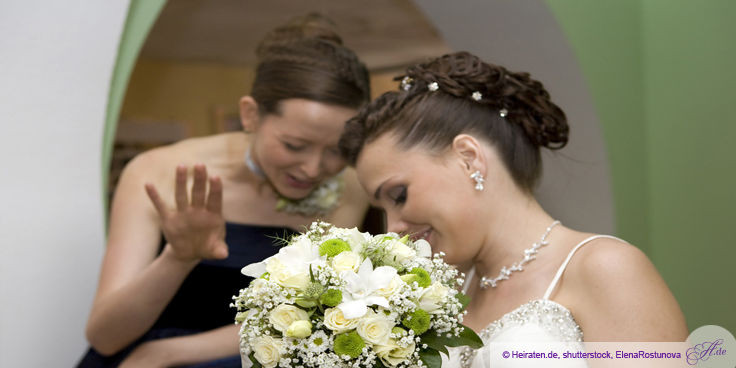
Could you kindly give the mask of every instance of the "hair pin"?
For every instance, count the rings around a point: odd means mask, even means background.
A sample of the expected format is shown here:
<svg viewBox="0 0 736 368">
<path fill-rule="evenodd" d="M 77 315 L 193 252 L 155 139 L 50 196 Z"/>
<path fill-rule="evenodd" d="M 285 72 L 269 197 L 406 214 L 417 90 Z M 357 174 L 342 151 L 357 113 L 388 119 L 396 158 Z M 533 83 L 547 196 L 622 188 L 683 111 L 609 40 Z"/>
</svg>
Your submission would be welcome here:
<svg viewBox="0 0 736 368">
<path fill-rule="evenodd" d="M 499 115 L 502 117 L 506 117 L 508 114 L 508 110 L 504 108 L 503 108 L 499 110 Z"/>
<path fill-rule="evenodd" d="M 404 91 L 408 91 L 412 86 L 413 80 L 414 82 L 413 78 L 409 77 L 410 76 L 405 76 L 402 80 L 400 84 L 400 89 L 402 89 Z"/>
<path fill-rule="evenodd" d="M 433 82 L 428 85 L 428 89 L 431 91 L 437 91 L 439 88 L 439 86 L 437 82 Z"/>
<path fill-rule="evenodd" d="M 480 101 L 482 98 L 482 94 L 478 91 L 476 91 L 472 93 L 472 99 L 476 101 Z"/>
</svg>

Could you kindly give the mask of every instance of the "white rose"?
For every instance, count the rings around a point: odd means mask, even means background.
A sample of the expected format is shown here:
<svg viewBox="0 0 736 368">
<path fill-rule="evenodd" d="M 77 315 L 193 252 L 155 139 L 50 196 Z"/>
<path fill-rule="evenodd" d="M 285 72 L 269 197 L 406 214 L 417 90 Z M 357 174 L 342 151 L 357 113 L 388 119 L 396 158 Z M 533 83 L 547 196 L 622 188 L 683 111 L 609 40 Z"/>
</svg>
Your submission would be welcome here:
<svg viewBox="0 0 736 368">
<path fill-rule="evenodd" d="M 348 331 L 356 328 L 359 322 L 359 319 L 349 319 L 345 318 L 342 311 L 338 308 L 330 308 L 325 310 L 324 317 L 324 322 L 325 326 L 336 333 L 340 333 Z"/>
<path fill-rule="evenodd" d="M 394 339 L 388 339 L 387 344 L 375 345 L 374 347 L 374 351 L 384 363 L 393 367 L 406 360 L 414 353 L 416 346 L 414 342 L 412 342 L 406 347 L 399 346 Z"/>
<path fill-rule="evenodd" d="M 414 244 L 417 250 L 417 252 L 420 257 L 431 258 L 432 256 L 431 246 L 430 245 L 426 240 L 423 239 L 419 239 L 414 242 Z"/>
<path fill-rule="evenodd" d="M 269 320 L 273 325 L 275 329 L 283 333 L 285 333 L 291 324 L 296 321 L 305 320 L 309 320 L 309 316 L 307 312 L 295 306 L 287 304 L 282 304 L 273 309 L 269 314 Z"/>
<path fill-rule="evenodd" d="M 266 271 L 270 274 L 269 279 L 284 287 L 292 288 L 302 290 L 307 286 L 310 280 L 308 269 L 300 268 L 288 267 L 277 258 L 274 257 L 268 260 L 266 267 Z"/>
<path fill-rule="evenodd" d="M 357 272 L 362 262 L 360 255 L 354 252 L 348 251 L 344 251 L 332 258 L 332 265 L 335 270 L 339 273 L 346 271 L 350 271 Z"/>
<path fill-rule="evenodd" d="M 400 289 L 405 283 L 398 275 L 394 277 L 386 287 L 379 289 L 375 291 L 376 294 L 383 297 L 388 298 L 397 293 Z"/>
<path fill-rule="evenodd" d="M 369 342 L 372 344 L 383 344 L 388 341 L 392 328 L 394 327 L 394 323 L 383 315 L 379 313 L 368 313 L 359 321 L 356 331 L 364 340 Z"/>
<path fill-rule="evenodd" d="M 281 341 L 269 336 L 260 336 L 254 340 L 252 346 L 255 359 L 265 368 L 274 368 L 278 363 L 282 354 L 282 346 Z"/>
<path fill-rule="evenodd" d="M 438 282 L 436 282 L 431 285 L 422 291 L 419 301 L 419 307 L 424 310 L 430 313 L 440 308 L 443 303 L 449 292 L 449 288 L 445 286 Z"/>
<path fill-rule="evenodd" d="M 398 240 L 391 240 L 385 249 L 388 251 L 389 255 L 394 257 L 396 261 L 401 262 L 416 257 L 416 251 L 405 244 Z"/>
<path fill-rule="evenodd" d="M 288 328 L 285 335 L 288 337 L 303 338 L 310 336 L 312 332 L 312 326 L 310 322 L 306 320 L 300 320 L 292 323 Z"/>
</svg>

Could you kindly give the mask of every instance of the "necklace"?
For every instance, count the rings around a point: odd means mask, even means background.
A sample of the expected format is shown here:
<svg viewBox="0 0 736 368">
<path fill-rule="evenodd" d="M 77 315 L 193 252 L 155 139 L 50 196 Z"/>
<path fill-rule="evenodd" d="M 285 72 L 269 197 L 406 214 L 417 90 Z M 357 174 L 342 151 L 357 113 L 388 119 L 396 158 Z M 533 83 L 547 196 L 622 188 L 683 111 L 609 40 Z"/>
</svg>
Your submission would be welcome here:
<svg viewBox="0 0 736 368">
<path fill-rule="evenodd" d="M 504 266 L 497 277 L 492 279 L 483 276 L 480 281 L 480 287 L 485 290 L 489 287 L 497 288 L 497 283 L 503 280 L 507 280 L 512 273 L 513 272 L 523 271 L 523 266 L 535 259 L 538 252 L 541 247 L 550 244 L 546 239 L 553 228 L 561 222 L 559 221 L 555 221 L 548 227 L 547 227 L 539 242 L 534 243 L 531 248 L 524 250 L 524 256 L 522 260 L 514 264 L 508 268 Z"/>
<path fill-rule="evenodd" d="M 329 214 L 338 205 L 343 187 L 343 183 L 342 176 L 339 174 L 334 177 L 328 179 L 324 181 L 319 185 L 308 195 L 304 198 L 296 200 L 284 197 L 278 193 L 279 199 L 276 206 L 276 210 L 306 216 L 313 216 L 317 215 L 322 216 Z M 250 171 L 260 178 L 266 180 L 267 178 L 265 174 L 258 164 L 253 160 L 250 149 L 246 151 L 245 162 Z"/>
</svg>

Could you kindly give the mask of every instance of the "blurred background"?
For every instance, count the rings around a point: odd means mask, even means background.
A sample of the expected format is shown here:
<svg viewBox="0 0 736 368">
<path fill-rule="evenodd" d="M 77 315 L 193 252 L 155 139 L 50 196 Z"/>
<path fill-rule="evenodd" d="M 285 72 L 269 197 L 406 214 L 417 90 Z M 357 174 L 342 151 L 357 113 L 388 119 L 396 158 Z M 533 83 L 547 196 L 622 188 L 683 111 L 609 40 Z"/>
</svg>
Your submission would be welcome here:
<svg viewBox="0 0 736 368">
<path fill-rule="evenodd" d="M 512 70 L 527 71 L 543 83 L 571 120 L 571 143 L 562 152 L 546 155 L 544 178 L 537 194 L 545 208 L 570 227 L 620 236 L 644 250 L 664 277 L 685 312 L 690 330 L 714 323 L 736 333 L 736 245 L 731 235 L 735 222 L 736 156 L 730 150 L 736 134 L 735 97 L 730 87 L 736 83 L 736 47 L 734 42 L 736 3 L 729 1 L 602 0 L 598 1 L 546 0 L 509 1 L 497 0 L 379 0 L 368 3 L 355 0 L 292 1 L 286 0 L 121 0 L 103 3 L 88 1 L 53 4 L 17 0 L 0 4 L 0 155 L 3 168 L 0 215 L 0 366 L 71 366 L 85 349 L 84 330 L 104 249 L 106 207 L 122 167 L 138 152 L 185 138 L 239 129 L 237 99 L 249 92 L 255 64 L 253 49 L 267 31 L 295 16 L 317 11 L 333 19 L 344 41 L 370 68 L 373 97 L 398 86 L 392 79 L 406 66 L 451 51 L 466 50 Z"/>
</svg>

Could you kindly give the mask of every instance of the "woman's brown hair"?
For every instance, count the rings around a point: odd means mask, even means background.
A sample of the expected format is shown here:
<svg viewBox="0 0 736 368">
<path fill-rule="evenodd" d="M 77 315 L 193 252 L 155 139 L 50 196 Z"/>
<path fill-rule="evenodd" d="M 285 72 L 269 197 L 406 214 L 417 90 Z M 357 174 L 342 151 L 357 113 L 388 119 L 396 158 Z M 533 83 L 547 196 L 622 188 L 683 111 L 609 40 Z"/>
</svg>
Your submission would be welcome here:
<svg viewBox="0 0 736 368">
<path fill-rule="evenodd" d="M 351 108 L 358 108 L 367 102 L 370 97 L 368 73 L 365 65 L 361 63 L 353 51 L 343 46 L 341 37 L 335 32 L 333 23 L 328 19 L 318 14 L 312 14 L 296 18 L 288 23 L 271 31 L 261 42 L 257 50 L 258 64 L 251 94 L 258 104 L 260 114 L 279 114 L 279 102 L 291 98 L 299 98 Z"/>
<path fill-rule="evenodd" d="M 486 140 L 494 146 L 517 185 L 528 192 L 532 191 L 541 174 L 541 162 L 540 147 L 559 149 L 567 144 L 569 129 L 564 112 L 550 100 L 550 95 L 539 81 L 530 78 L 529 74 L 511 72 L 501 66 L 485 63 L 475 56 L 465 51 L 446 55 L 425 63 L 409 67 L 405 75 L 395 78 L 402 81 L 400 90 L 385 93 L 362 109 L 357 116 L 349 120 L 340 141 L 340 149 L 345 158 L 354 166 L 363 147 L 385 133 L 394 133 L 404 150 L 419 145 L 435 151 L 440 151 L 450 146 L 457 135 L 467 133 Z"/>
</svg>

